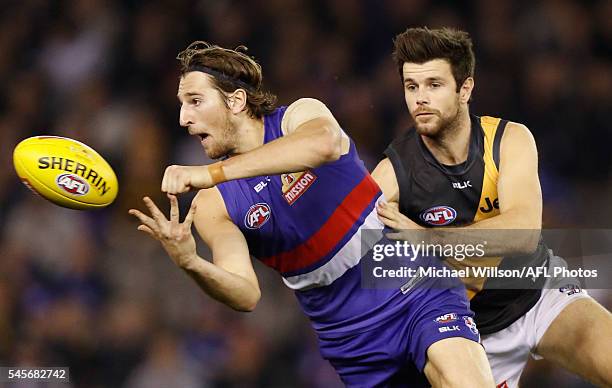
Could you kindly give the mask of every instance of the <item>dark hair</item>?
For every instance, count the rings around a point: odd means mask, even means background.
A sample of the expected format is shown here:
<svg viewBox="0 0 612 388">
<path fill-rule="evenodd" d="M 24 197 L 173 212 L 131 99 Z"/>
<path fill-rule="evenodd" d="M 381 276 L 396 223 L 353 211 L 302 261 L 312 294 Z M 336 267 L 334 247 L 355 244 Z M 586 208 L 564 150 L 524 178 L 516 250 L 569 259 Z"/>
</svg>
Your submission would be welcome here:
<svg viewBox="0 0 612 388">
<path fill-rule="evenodd" d="M 407 62 L 421 64 L 434 59 L 446 59 L 450 64 L 453 76 L 456 82 L 458 92 L 465 79 L 474 76 L 475 58 L 471 40 L 467 32 L 449 28 L 431 29 L 425 28 L 410 28 L 395 37 L 393 57 L 398 68 L 400 76 L 403 82 L 403 64 Z"/>
<path fill-rule="evenodd" d="M 192 71 L 203 71 L 213 77 L 215 86 L 221 93 L 230 93 L 241 87 L 247 94 L 247 107 L 249 115 L 259 118 L 274 111 L 276 99 L 275 95 L 263 90 L 263 78 L 261 66 L 252 58 L 246 55 L 247 47 L 240 46 L 233 50 L 224 48 L 202 41 L 195 41 L 177 55 L 181 65 L 181 76 Z"/>
</svg>

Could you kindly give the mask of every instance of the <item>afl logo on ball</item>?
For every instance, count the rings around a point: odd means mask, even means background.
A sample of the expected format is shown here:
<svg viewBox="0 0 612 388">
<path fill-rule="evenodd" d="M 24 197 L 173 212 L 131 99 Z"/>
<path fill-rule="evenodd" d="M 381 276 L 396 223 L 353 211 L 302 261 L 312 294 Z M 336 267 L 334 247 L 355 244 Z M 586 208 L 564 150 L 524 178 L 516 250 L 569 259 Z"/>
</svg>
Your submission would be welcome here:
<svg viewBox="0 0 612 388">
<path fill-rule="evenodd" d="M 268 204 L 264 203 L 258 203 L 251 206 L 247 212 L 245 216 L 245 226 L 250 229 L 257 229 L 264 225 L 268 220 L 270 218 L 271 210 Z"/>
<path fill-rule="evenodd" d="M 424 211 L 420 216 L 423 221 L 431 225 L 437 226 L 441 226 L 449 224 L 454 221 L 457 215 L 456 210 L 451 207 L 447 206 L 435 206 Z"/>
<path fill-rule="evenodd" d="M 85 195 L 89 190 L 89 183 L 77 175 L 68 173 L 59 175 L 56 179 L 56 183 L 58 187 L 71 194 L 78 195 Z"/>
</svg>

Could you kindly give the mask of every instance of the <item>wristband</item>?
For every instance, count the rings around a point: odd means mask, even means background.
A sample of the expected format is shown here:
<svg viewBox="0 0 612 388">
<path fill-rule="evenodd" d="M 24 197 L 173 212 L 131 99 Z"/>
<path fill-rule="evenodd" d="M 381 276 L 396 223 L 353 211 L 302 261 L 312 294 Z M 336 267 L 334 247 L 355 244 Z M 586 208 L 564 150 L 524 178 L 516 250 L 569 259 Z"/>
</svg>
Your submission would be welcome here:
<svg viewBox="0 0 612 388">
<path fill-rule="evenodd" d="M 211 176 L 213 184 L 216 185 L 223 182 L 227 181 L 227 179 L 223 170 L 223 162 L 219 162 L 208 165 L 208 169 L 209 173 Z"/>
</svg>

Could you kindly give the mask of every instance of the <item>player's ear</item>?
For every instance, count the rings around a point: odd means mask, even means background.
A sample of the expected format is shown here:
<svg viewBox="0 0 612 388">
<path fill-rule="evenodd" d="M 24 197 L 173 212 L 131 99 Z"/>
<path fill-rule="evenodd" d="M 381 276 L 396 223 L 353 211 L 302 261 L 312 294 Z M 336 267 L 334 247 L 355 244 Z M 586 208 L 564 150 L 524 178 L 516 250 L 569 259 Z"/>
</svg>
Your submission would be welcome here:
<svg viewBox="0 0 612 388">
<path fill-rule="evenodd" d="M 474 80 L 472 77 L 468 77 L 463 83 L 459 91 L 460 97 L 460 102 L 463 103 L 468 103 L 470 100 L 472 91 L 474 87 Z"/>
<path fill-rule="evenodd" d="M 235 114 L 239 113 L 244 110 L 245 110 L 247 101 L 247 95 L 245 89 L 237 89 L 229 95 L 227 100 L 229 109 Z"/>
</svg>

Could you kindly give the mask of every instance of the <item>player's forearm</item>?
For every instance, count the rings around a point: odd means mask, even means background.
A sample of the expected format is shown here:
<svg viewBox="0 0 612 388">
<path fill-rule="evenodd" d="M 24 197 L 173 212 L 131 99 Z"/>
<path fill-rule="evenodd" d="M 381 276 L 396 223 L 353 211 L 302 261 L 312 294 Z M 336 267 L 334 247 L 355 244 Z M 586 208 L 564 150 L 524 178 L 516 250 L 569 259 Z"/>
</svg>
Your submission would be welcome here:
<svg viewBox="0 0 612 388">
<path fill-rule="evenodd" d="M 309 129 L 297 131 L 277 139 L 253 150 L 230 158 L 223 162 L 223 169 L 225 177 L 229 180 L 266 175 L 272 175 L 302 171 L 318 167 L 322 165 L 336 160 L 340 157 L 341 149 L 341 139 L 339 133 L 326 125 L 319 125 Z"/>
<path fill-rule="evenodd" d="M 464 244 L 483 244 L 486 256 L 505 256 L 529 254 L 536 250 L 541 235 L 541 227 L 536 221 L 527 219 L 522 213 L 510 211 L 472 224 L 468 226 L 455 228 L 432 228 L 432 240 L 437 243 Z"/>
<path fill-rule="evenodd" d="M 214 299 L 230 307 L 235 310 L 247 312 L 253 311 L 261 296 L 259 288 L 240 275 L 229 272 L 218 266 L 199 257 L 181 268 L 198 284 L 203 291 Z"/>
</svg>

